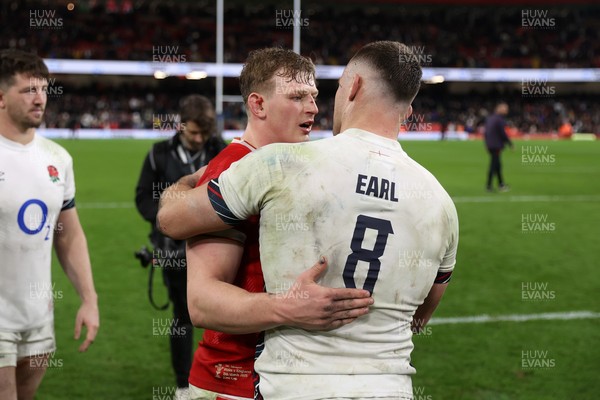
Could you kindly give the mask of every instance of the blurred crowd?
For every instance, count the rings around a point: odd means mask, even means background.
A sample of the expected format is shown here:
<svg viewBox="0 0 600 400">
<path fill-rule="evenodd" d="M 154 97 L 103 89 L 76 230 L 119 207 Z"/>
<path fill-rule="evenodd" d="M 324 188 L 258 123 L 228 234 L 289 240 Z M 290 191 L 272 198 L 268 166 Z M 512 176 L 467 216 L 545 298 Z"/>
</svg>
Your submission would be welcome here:
<svg viewBox="0 0 600 400">
<path fill-rule="evenodd" d="M 446 131 L 464 131 L 471 134 L 476 133 L 482 133 L 486 117 L 492 112 L 499 101 L 505 101 L 509 106 L 509 114 L 506 119 L 509 129 L 517 134 L 557 133 L 568 124 L 573 133 L 591 133 L 600 134 L 600 103 L 596 95 L 581 95 L 559 96 L 548 98 L 539 98 L 534 100 L 522 97 L 519 93 L 499 95 L 493 93 L 479 94 L 448 95 L 442 103 L 436 98 L 418 95 L 413 104 L 414 112 L 421 114 L 424 121 L 437 121 Z"/>
<path fill-rule="evenodd" d="M 292 24 L 301 27 L 302 52 L 312 58 L 316 64 L 343 65 L 358 48 L 368 42 L 380 39 L 398 40 L 411 45 L 424 67 L 500 67 L 535 68 L 600 67 L 600 5 L 496 6 L 450 6 L 365 2 L 341 2 L 333 0 L 303 0 L 301 12 L 293 12 L 291 2 L 268 0 L 258 3 L 239 0 L 225 0 L 224 62 L 243 62 L 250 50 L 270 46 L 292 47 Z M 215 5 L 214 0 L 80 0 L 71 11 L 62 0 L 9 0 L 0 2 L 0 11 L 3 33 L 0 37 L 0 48 L 14 47 L 34 51 L 46 58 L 137 60 L 148 61 L 167 60 L 215 62 Z M 552 96 L 531 98 L 518 93 L 497 93 L 493 92 L 456 94 L 429 88 L 426 84 L 414 103 L 415 119 L 408 124 L 408 130 L 426 127 L 431 130 L 478 132 L 486 116 L 500 99 L 507 101 L 511 111 L 508 120 L 512 128 L 524 133 L 555 132 L 567 122 L 575 132 L 600 132 L 600 102 L 597 95 L 571 94 L 568 90 Z M 192 90 L 189 83 L 150 85 L 99 84 L 102 78 L 95 77 L 95 83 L 76 87 L 64 86 L 49 102 L 46 119 L 46 127 L 83 128 L 137 128 L 170 127 L 161 118 L 175 114 L 179 99 Z M 320 87 L 319 112 L 313 129 L 331 129 L 335 88 L 334 80 Z M 244 129 L 245 112 L 241 103 L 225 103 L 223 114 L 225 129 Z M 212 97 L 215 88 L 204 88 L 199 93 Z M 237 82 L 229 87 L 228 94 L 237 94 Z"/>
<path fill-rule="evenodd" d="M 366 43 L 379 39 L 396 40 L 412 45 L 419 52 L 425 66 L 442 67 L 518 67 L 525 68 L 600 67 L 600 6 L 594 5 L 533 7 L 523 6 L 451 6 L 355 2 L 344 4 L 330 0 L 304 0 L 299 14 L 290 8 L 282 8 L 285 3 L 266 0 L 259 3 L 236 0 L 229 0 L 225 2 L 224 62 L 242 62 L 251 49 L 276 45 L 292 47 L 292 24 L 300 25 L 303 53 L 310 54 L 316 64 L 344 65 L 353 52 Z M 185 1 L 123 0 L 79 0 L 74 10 L 68 11 L 63 0 L 10 0 L 1 2 L 3 34 L 0 38 L 0 48 L 13 47 L 33 49 L 46 58 L 141 60 L 151 61 L 167 51 L 181 60 L 215 62 L 215 2 L 211 0 Z"/>
<path fill-rule="evenodd" d="M 413 115 L 406 124 L 407 130 L 430 130 L 463 131 L 469 133 L 479 133 L 486 118 L 500 99 L 509 103 L 510 113 L 507 119 L 510 127 L 522 133 L 556 133 L 566 121 L 572 126 L 573 132 L 600 133 L 600 102 L 597 95 L 564 95 L 534 99 L 523 97 L 519 92 L 451 94 L 446 92 L 438 93 L 425 85 L 413 103 Z M 179 91 L 160 90 L 129 85 L 123 85 L 117 88 L 106 88 L 90 87 L 77 89 L 64 87 L 60 95 L 51 97 L 48 103 L 45 121 L 46 127 L 77 129 L 83 128 L 138 129 L 171 129 L 175 124 L 179 99 L 183 94 Z M 318 101 L 319 111 L 313 129 L 330 130 L 333 124 L 333 113 L 334 89 L 331 84 L 322 86 Z M 245 111 L 241 103 L 224 103 L 223 115 L 225 129 L 244 129 L 246 121 Z M 213 92 L 204 92 L 210 98 Z"/>
</svg>

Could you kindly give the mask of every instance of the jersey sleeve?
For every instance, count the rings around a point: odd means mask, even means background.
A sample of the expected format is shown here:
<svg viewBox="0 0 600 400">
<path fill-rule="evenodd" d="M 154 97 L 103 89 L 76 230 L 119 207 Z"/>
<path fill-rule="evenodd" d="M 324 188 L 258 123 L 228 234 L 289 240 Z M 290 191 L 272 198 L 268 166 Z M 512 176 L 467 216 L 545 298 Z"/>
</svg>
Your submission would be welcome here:
<svg viewBox="0 0 600 400">
<path fill-rule="evenodd" d="M 230 167 L 232 163 L 243 158 L 245 156 L 250 153 L 250 150 L 245 146 L 237 144 L 231 144 L 221 153 L 210 162 L 201 178 L 199 180 L 196 186 L 200 186 L 203 184 L 212 180 L 216 180 L 220 175 Z M 245 244 L 247 237 L 243 229 L 238 229 L 233 228 L 223 231 L 202 235 L 207 238 L 212 237 L 218 237 L 225 238 Z"/>
<path fill-rule="evenodd" d="M 65 183 L 64 187 L 63 204 L 60 211 L 65 210 L 75 207 L 75 186 L 73 166 L 73 159 L 69 156 L 65 170 L 65 174 L 64 179 Z"/>
<path fill-rule="evenodd" d="M 435 283 L 448 283 L 450 279 L 456 263 L 456 259 L 459 237 L 459 230 L 458 219 L 455 206 L 450 200 L 447 208 L 448 230 L 448 234 L 447 247 L 438 271 L 435 281 Z"/>
<path fill-rule="evenodd" d="M 242 160 L 232 164 L 230 168 L 209 184 L 208 193 L 214 208 L 223 221 L 231 225 L 235 225 L 253 215 L 258 215 L 265 198 L 274 185 L 277 174 L 273 170 L 269 161 L 271 154 L 270 149 L 263 148 L 248 155 Z"/>
</svg>

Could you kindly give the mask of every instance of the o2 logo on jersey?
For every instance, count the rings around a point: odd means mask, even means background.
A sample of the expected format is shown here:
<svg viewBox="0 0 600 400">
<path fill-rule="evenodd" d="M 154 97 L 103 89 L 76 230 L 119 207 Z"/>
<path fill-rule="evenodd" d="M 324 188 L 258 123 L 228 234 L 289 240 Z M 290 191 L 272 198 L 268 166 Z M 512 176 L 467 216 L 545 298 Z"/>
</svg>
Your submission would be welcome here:
<svg viewBox="0 0 600 400">
<path fill-rule="evenodd" d="M 369 262 L 368 272 L 364 283 L 363 288 L 373 294 L 374 287 L 378 277 L 381 265 L 380 257 L 383 255 L 389 234 L 394 234 L 391 222 L 389 220 L 385 220 L 364 215 L 358 215 L 350 247 L 352 252 L 347 258 L 343 273 L 343 277 L 346 287 L 351 288 L 356 288 L 354 274 L 359 261 Z M 373 249 L 365 249 L 362 247 L 367 229 L 377 230 L 377 236 Z"/>
<path fill-rule="evenodd" d="M 46 223 L 48 219 L 48 207 L 42 200 L 36 199 L 29 199 L 20 208 L 18 213 L 17 220 L 20 229 L 25 233 L 29 235 L 35 235 L 41 232 L 45 227 L 46 233 L 45 240 L 49 240 L 50 237 L 51 225 Z"/>
</svg>

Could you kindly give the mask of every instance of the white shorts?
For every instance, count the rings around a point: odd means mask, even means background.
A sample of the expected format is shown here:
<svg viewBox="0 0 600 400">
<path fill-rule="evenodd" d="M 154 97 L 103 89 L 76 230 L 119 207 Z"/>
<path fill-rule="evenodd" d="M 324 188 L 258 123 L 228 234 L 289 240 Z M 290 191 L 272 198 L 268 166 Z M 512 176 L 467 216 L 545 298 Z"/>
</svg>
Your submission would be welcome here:
<svg viewBox="0 0 600 400">
<path fill-rule="evenodd" d="M 0 331 L 0 368 L 12 366 L 16 367 L 17 361 L 27 357 L 34 357 L 53 352 L 56 348 L 53 321 L 50 321 L 41 327 L 19 332 L 14 332 Z"/>
<path fill-rule="evenodd" d="M 189 383 L 189 400 L 221 400 L 219 399 L 227 400 L 253 400 L 252 398 L 248 398 L 230 395 L 227 395 L 215 392 L 208 391 L 197 387 Z"/>
</svg>

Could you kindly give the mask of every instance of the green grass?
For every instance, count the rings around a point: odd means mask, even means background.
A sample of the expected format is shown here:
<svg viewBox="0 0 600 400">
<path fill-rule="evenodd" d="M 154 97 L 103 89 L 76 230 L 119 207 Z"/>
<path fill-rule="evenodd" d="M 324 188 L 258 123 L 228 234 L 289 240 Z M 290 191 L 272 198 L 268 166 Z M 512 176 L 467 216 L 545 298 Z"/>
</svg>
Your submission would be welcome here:
<svg viewBox="0 0 600 400">
<path fill-rule="evenodd" d="M 401 142 L 404 149 L 433 173 L 456 200 L 461 234 L 457 266 L 452 282 L 436 313 L 437 317 L 518 314 L 587 310 L 599 312 L 597 263 L 600 246 L 599 218 L 600 210 L 600 142 L 517 142 L 515 150 L 503 153 L 505 179 L 513 187 L 510 193 L 485 193 L 484 188 L 488 159 L 481 142 Z M 96 341 L 87 353 L 79 354 L 73 337 L 73 323 L 78 304 L 77 296 L 55 261 L 52 270 L 57 289 L 64 292 L 63 298 L 56 301 L 55 308 L 58 349 L 55 358 L 63 361 L 62 367 L 49 368 L 36 399 L 153 399 L 153 388 L 174 388 L 174 378 L 170 366 L 167 336 L 152 336 L 153 318 L 170 318 L 172 313 L 156 311 L 149 304 L 146 294 L 147 274 L 133 257 L 134 250 L 147 242 L 148 227 L 133 206 L 134 189 L 143 160 L 151 141 L 116 140 L 112 141 L 60 141 L 74 157 L 79 213 L 88 239 L 97 289 L 100 297 L 101 327 Z M 416 336 L 413 363 L 418 371 L 413 380 L 416 391 L 415 400 L 598 399 L 599 324 L 597 319 L 562 321 L 499 322 L 480 324 L 432 325 L 427 335 Z M 522 300 L 522 284 L 545 284 L 555 298 L 542 301 Z M 522 216 L 531 214 L 545 216 L 555 230 L 522 232 Z M 523 146 L 530 151 L 542 145 L 555 161 L 547 165 L 523 163 Z M 544 361 L 554 364 L 549 368 L 522 368 L 523 352 L 547 351 Z M 561 196 L 552 201 L 517 201 L 523 196 Z M 131 202 L 130 208 L 97 208 L 98 203 L 120 203 Z M 167 296 L 160 282 L 159 273 L 156 291 L 160 301 Z M 588 196 L 576 202 L 571 196 Z"/>
</svg>

